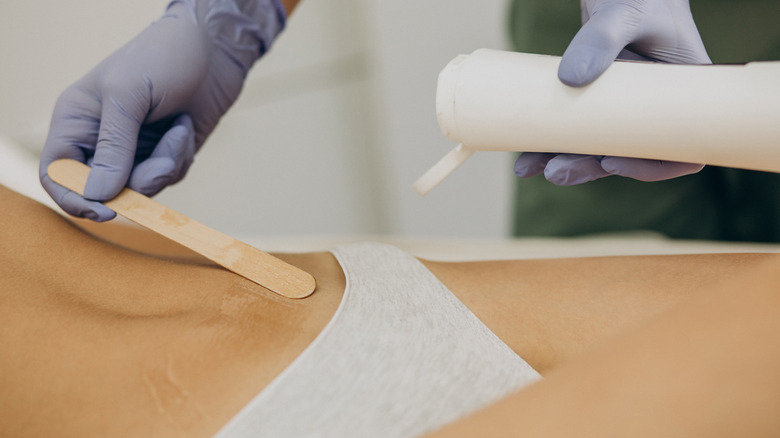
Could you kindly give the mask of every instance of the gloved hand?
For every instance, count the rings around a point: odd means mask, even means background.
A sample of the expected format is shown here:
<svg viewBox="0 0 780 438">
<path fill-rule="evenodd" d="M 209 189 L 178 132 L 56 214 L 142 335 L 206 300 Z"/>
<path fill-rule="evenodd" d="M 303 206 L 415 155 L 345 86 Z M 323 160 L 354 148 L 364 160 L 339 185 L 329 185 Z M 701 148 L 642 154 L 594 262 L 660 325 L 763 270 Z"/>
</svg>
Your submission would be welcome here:
<svg viewBox="0 0 780 438">
<path fill-rule="evenodd" d="M 581 0 L 583 25 L 570 44 L 562 57 L 558 73 L 560 80 L 569 86 L 580 87 L 590 84 L 606 70 L 615 59 L 641 59 L 672 63 L 701 64 L 711 64 L 692 17 L 688 0 Z M 656 181 L 698 172 L 704 165 L 629 158 L 559 154 L 523 153 L 515 164 L 515 173 L 521 177 L 531 177 L 543 172 L 548 180 L 559 185 L 570 185 L 582 183 L 615 174 L 645 181 Z"/>
<path fill-rule="evenodd" d="M 181 179 L 186 173 L 197 151 L 238 96 L 249 68 L 268 48 L 285 23 L 285 12 L 278 0 L 172 0 L 162 17 L 64 91 L 57 101 L 39 169 L 40 179 L 45 189 L 64 210 L 73 215 L 103 221 L 113 218 L 115 213 L 97 201 L 110 200 L 126 186 L 150 196 Z M 75 159 L 92 166 L 82 197 L 54 183 L 47 174 L 48 164 L 60 158 Z"/>
</svg>

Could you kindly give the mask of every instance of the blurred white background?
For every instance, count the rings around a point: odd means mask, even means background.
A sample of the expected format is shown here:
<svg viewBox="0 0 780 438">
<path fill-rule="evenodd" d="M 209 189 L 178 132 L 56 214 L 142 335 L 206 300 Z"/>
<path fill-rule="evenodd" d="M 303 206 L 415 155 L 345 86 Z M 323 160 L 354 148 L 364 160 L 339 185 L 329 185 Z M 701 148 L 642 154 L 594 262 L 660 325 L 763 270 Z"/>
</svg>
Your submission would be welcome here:
<svg viewBox="0 0 780 438">
<path fill-rule="evenodd" d="M 309 235 L 369 235 L 495 238 L 509 236 L 511 203 L 512 156 L 501 154 L 478 154 L 424 199 L 416 196 L 410 185 L 454 146 L 440 133 L 434 112 L 437 73 L 456 55 L 484 47 L 505 49 L 507 0 L 305 0 L 292 16 L 287 28 L 269 53 L 253 69 L 241 97 L 200 152 L 186 179 L 161 193 L 156 199 L 210 226 L 232 235 L 304 236 Z M 54 101 L 62 90 L 164 12 L 167 0 L 42 0 L 4 2 L 0 15 L 0 132 L 37 153 L 43 146 Z"/>
</svg>

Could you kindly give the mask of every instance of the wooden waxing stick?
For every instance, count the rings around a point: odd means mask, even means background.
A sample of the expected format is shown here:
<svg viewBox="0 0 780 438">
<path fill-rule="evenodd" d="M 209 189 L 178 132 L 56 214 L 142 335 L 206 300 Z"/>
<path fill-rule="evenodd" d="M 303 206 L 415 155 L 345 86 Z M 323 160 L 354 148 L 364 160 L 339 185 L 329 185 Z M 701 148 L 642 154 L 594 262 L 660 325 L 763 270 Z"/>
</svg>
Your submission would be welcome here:
<svg viewBox="0 0 780 438">
<path fill-rule="evenodd" d="M 114 199 L 102 203 L 118 214 L 150 230 L 160 234 L 204 256 L 229 270 L 254 282 L 282 296 L 298 299 L 311 295 L 316 287 L 315 278 L 306 272 L 247 244 L 216 231 L 143 195 L 125 187 Z M 90 168 L 81 162 L 68 159 L 62 159 L 51 163 L 48 169 L 49 177 L 57 183 L 77 193 L 82 195 Z"/>
</svg>

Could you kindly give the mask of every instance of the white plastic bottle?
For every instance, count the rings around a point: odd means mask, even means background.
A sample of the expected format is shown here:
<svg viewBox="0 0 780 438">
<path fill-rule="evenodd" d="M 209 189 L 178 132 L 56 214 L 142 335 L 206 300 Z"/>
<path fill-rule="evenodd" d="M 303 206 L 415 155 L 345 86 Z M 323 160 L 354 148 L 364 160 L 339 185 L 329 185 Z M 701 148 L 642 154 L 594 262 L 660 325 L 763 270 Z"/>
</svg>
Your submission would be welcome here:
<svg viewBox="0 0 780 438">
<path fill-rule="evenodd" d="M 688 162 L 757 170 L 780 172 L 780 62 L 757 62 L 744 65 L 679 65 L 638 62 L 616 62 L 595 82 L 583 88 L 567 87 L 557 79 L 559 57 L 480 49 L 470 55 L 461 55 L 449 63 L 439 76 L 436 107 L 440 127 L 447 138 L 460 144 L 419 180 L 413 188 L 422 195 L 426 194 L 475 151 L 552 152 L 619 156 Z"/>
</svg>

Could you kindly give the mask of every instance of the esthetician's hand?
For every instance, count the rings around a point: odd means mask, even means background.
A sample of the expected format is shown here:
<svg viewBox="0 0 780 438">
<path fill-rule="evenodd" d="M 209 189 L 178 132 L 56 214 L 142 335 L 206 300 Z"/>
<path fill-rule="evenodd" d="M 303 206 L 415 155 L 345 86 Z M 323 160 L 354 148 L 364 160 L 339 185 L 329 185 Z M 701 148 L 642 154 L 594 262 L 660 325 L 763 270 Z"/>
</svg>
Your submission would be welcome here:
<svg viewBox="0 0 780 438">
<path fill-rule="evenodd" d="M 531 177 L 543 173 L 547 180 L 559 186 L 568 186 L 584 183 L 608 176 L 613 175 L 628 177 L 641 181 L 652 182 L 670 179 L 698 172 L 703 168 L 704 164 L 684 163 L 680 162 L 619 157 L 568 154 L 532 153 L 525 152 L 519 156 L 514 167 L 515 174 L 522 178 Z"/>
<path fill-rule="evenodd" d="M 39 173 L 44 188 L 63 209 L 72 215 L 102 221 L 113 218 L 115 213 L 97 201 L 110 200 L 126 186 L 150 196 L 178 181 L 186 174 L 195 154 L 240 93 L 246 75 L 251 66 L 268 48 L 285 23 L 285 12 L 278 0 L 261 0 L 247 1 L 173 0 L 162 17 L 63 92 L 56 103 L 48 137 L 41 158 Z M 48 164 L 60 158 L 76 159 L 92 166 L 82 197 L 54 183 L 47 174 Z"/>
<path fill-rule="evenodd" d="M 586 86 L 595 80 L 617 59 L 639 59 L 682 64 L 711 64 L 691 14 L 688 0 L 581 0 L 583 25 L 566 50 L 559 66 L 558 76 L 563 83 L 575 87 Z M 704 165 L 629 158 L 553 154 L 525 153 L 520 156 L 515 165 L 515 173 L 521 177 L 530 177 L 543 173 L 548 180 L 559 185 L 570 185 L 582 183 L 611 175 L 625 176 L 644 181 L 658 181 L 698 172 Z"/>
</svg>

